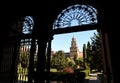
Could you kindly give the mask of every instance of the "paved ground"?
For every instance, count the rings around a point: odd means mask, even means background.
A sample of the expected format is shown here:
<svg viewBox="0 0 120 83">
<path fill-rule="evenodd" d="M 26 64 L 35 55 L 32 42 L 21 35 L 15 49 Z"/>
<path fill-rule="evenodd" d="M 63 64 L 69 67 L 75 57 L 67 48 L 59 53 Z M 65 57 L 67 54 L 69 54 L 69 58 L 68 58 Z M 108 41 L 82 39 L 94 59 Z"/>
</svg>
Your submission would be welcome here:
<svg viewBox="0 0 120 83">
<path fill-rule="evenodd" d="M 90 78 L 88 83 L 101 83 L 100 77 L 96 74 L 98 73 L 93 73 L 95 74 L 90 74 Z"/>
<path fill-rule="evenodd" d="M 96 74 L 98 73 L 91 73 L 90 75 L 90 79 L 88 80 L 86 80 L 82 83 L 101 83 L 100 77 Z M 52 83 L 63 83 L 63 82 L 51 81 L 53 82 L 49 82 Z"/>
</svg>

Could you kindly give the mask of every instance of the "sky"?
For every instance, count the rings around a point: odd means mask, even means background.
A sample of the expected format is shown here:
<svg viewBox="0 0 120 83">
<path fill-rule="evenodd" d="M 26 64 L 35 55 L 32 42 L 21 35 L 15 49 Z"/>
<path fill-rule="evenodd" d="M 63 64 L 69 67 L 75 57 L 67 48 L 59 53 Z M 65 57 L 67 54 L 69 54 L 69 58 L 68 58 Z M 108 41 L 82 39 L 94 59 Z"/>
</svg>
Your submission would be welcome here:
<svg viewBox="0 0 120 83">
<path fill-rule="evenodd" d="M 83 44 L 87 44 L 87 43 L 89 40 L 91 44 L 91 40 L 90 37 L 93 37 L 95 32 L 96 33 L 98 32 L 95 30 L 88 30 L 90 31 L 85 31 L 70 33 L 62 34 L 54 35 L 52 42 L 52 46 L 50 47 L 52 47 L 52 51 L 57 52 L 55 51 L 62 50 L 65 52 L 69 52 L 70 50 L 71 43 L 72 37 L 76 38 L 76 43 L 78 47 L 78 48 L 82 53 L 83 49 Z"/>
</svg>

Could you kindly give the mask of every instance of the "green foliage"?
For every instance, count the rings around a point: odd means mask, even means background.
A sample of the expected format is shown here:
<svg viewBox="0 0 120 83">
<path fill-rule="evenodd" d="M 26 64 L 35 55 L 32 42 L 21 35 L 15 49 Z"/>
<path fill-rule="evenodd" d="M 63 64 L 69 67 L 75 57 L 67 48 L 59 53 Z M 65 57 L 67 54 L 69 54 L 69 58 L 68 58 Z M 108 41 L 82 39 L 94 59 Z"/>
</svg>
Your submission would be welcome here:
<svg viewBox="0 0 120 83">
<path fill-rule="evenodd" d="M 67 56 L 68 65 L 66 66 L 71 67 L 73 68 L 75 65 L 76 64 L 74 60 L 68 57 Z"/>
<path fill-rule="evenodd" d="M 61 70 L 66 67 L 76 68 L 80 68 L 79 67 L 83 69 L 84 67 L 84 65 L 83 58 L 78 58 L 77 55 L 75 55 L 76 57 L 73 59 L 69 57 L 66 57 L 64 51 L 60 50 L 56 52 L 51 58 L 51 63 L 50 61 L 51 65 L 51 68 L 56 68 L 58 71 Z"/>
<path fill-rule="evenodd" d="M 29 55 L 27 53 L 23 52 L 21 52 L 19 58 L 19 62 L 23 68 L 24 68 L 28 67 L 29 63 Z"/>
<path fill-rule="evenodd" d="M 92 53 L 91 55 L 92 50 L 89 40 L 87 44 L 87 50 L 86 48 L 87 55 L 86 62 L 87 66 L 90 66 L 90 64 L 92 60 Z"/>
<path fill-rule="evenodd" d="M 87 52 L 89 65 L 91 69 L 98 69 L 100 72 L 103 68 L 103 63 L 102 59 L 103 59 L 102 55 L 101 46 L 101 40 L 98 32 L 97 35 L 95 32 L 93 37 L 91 37 L 92 43 L 91 41 L 91 46 L 89 43 L 88 46 Z"/>
<path fill-rule="evenodd" d="M 68 60 L 66 56 L 65 55 L 64 51 L 61 51 L 61 50 L 57 52 L 51 57 L 51 67 L 58 69 L 56 70 L 61 70 L 62 69 L 68 65 Z"/>
<path fill-rule="evenodd" d="M 78 60 L 78 56 L 79 55 L 75 54 L 74 61 L 77 60 Z"/>
<path fill-rule="evenodd" d="M 83 44 L 83 55 L 84 63 L 87 58 L 87 53 L 86 48 L 86 44 Z"/>
<path fill-rule="evenodd" d="M 99 34 L 100 33 L 94 33 L 93 37 L 91 37 L 91 42 L 92 40 L 91 44 L 88 40 L 87 47 L 87 49 L 85 44 L 84 43 L 83 48 L 83 55 L 84 61 L 85 63 L 83 64 L 87 67 L 90 67 L 91 71 L 93 69 L 98 69 L 98 71 L 104 70 L 103 69 L 103 60 L 101 48 L 101 40 Z"/>
<path fill-rule="evenodd" d="M 90 70 L 88 69 L 80 71 L 85 73 L 85 76 L 88 76 L 90 72 Z"/>
<path fill-rule="evenodd" d="M 77 68 L 79 66 L 81 68 L 85 67 L 84 66 L 84 62 L 82 58 L 77 58 L 79 59 L 75 60 L 76 67 L 74 68 Z"/>
<path fill-rule="evenodd" d="M 55 68 L 50 68 L 50 72 L 57 72 L 57 69 Z"/>
</svg>

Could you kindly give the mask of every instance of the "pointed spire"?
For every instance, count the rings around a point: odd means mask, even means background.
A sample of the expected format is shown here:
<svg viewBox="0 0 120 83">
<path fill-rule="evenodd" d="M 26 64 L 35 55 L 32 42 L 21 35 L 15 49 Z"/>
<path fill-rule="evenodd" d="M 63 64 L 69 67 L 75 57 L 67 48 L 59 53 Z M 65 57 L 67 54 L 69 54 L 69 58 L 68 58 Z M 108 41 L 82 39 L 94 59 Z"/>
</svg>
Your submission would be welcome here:
<svg viewBox="0 0 120 83">
<path fill-rule="evenodd" d="M 76 38 L 74 36 L 73 34 L 72 41 L 76 41 Z"/>
<path fill-rule="evenodd" d="M 76 39 L 73 35 L 71 43 L 71 47 L 77 47 L 76 43 Z"/>
</svg>

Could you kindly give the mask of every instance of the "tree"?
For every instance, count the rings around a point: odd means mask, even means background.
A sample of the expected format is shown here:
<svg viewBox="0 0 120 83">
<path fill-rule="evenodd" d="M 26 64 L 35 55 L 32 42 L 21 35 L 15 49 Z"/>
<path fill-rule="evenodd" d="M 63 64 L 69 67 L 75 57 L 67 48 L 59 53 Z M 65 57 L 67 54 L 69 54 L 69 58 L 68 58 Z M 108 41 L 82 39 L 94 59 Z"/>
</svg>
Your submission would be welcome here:
<svg viewBox="0 0 120 83">
<path fill-rule="evenodd" d="M 87 53 L 86 48 L 86 44 L 83 44 L 83 57 L 84 67 L 84 69 L 87 62 Z"/>
<path fill-rule="evenodd" d="M 92 43 L 91 42 L 92 52 L 92 57 L 93 55 L 92 60 L 93 61 L 92 66 L 93 68 L 98 70 L 99 71 L 103 70 L 103 60 L 101 46 L 101 39 L 98 32 L 97 35 L 95 32 L 93 37 L 91 37 Z"/>
<path fill-rule="evenodd" d="M 73 59 L 69 57 L 67 57 L 68 65 L 66 66 L 73 68 L 74 68 L 75 64 L 75 63 L 74 59 Z"/>
<path fill-rule="evenodd" d="M 83 58 L 78 58 L 78 55 L 76 53 L 74 58 L 75 59 L 73 59 L 75 63 L 74 68 L 78 68 L 76 69 L 81 68 L 85 67 L 83 66 L 84 62 L 83 63 Z"/>
<path fill-rule="evenodd" d="M 60 50 L 56 52 L 51 58 L 51 67 L 57 68 L 56 69 L 61 71 L 61 69 L 62 69 L 68 65 L 68 60 L 66 56 L 65 55 L 64 51 Z"/>
<path fill-rule="evenodd" d="M 92 63 L 93 64 L 92 56 L 93 58 L 92 54 L 92 50 L 90 42 L 88 40 L 86 51 L 87 55 L 86 58 L 87 66 L 91 67 L 89 68 L 92 69 L 92 65 L 93 67 Z"/>
</svg>

